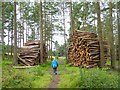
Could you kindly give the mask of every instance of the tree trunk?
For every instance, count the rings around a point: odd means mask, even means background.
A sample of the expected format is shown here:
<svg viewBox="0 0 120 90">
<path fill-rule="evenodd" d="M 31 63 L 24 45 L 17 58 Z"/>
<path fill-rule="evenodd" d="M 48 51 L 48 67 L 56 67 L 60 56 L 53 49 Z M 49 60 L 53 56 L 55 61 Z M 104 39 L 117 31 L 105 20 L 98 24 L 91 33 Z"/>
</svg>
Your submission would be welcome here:
<svg viewBox="0 0 120 90">
<path fill-rule="evenodd" d="M 46 40 L 47 36 L 47 32 L 46 25 L 47 27 L 46 22 L 47 22 L 46 19 L 46 13 L 45 9 L 46 5 L 46 2 L 44 2 L 44 35 L 45 33 L 44 38 L 44 43 L 46 46 L 47 49 L 47 38 Z M 47 50 L 46 48 L 47 52 L 49 51 Z M 48 56 L 47 57 L 48 59 Z M 46 61 L 46 60 L 45 59 L 45 61 Z"/>
<path fill-rule="evenodd" d="M 12 23 L 11 21 L 12 25 L 11 36 L 11 56 L 13 56 L 13 17 L 14 19 L 13 14 L 11 20 L 12 18 Z"/>
<path fill-rule="evenodd" d="M 24 25 L 24 18 L 22 22 L 23 30 L 22 32 L 23 36 L 22 40 L 23 38 L 23 46 L 24 44 L 24 28 L 25 30 Z"/>
<path fill-rule="evenodd" d="M 17 64 L 18 63 L 17 58 L 17 25 L 16 22 L 17 24 L 16 19 L 16 1 L 14 1 L 14 64 Z"/>
<path fill-rule="evenodd" d="M 102 33 L 101 21 L 100 10 L 100 3 L 98 2 L 97 1 L 96 5 L 97 19 L 97 25 L 98 31 L 98 35 L 100 46 L 100 67 L 102 68 L 103 67 L 105 63 L 104 56 L 103 44 Z"/>
<path fill-rule="evenodd" d="M 70 34 L 73 34 L 73 23 L 72 10 L 72 0 L 70 2 Z"/>
<path fill-rule="evenodd" d="M 63 17 L 64 29 L 64 42 L 65 46 L 64 44 L 65 53 L 66 61 L 68 62 L 67 58 L 67 54 L 66 43 L 66 33 L 65 28 L 66 30 L 65 25 L 65 13 L 64 9 L 65 11 L 64 6 L 65 3 L 63 3 Z"/>
<path fill-rule="evenodd" d="M 78 18 L 76 18 L 76 28 L 74 29 L 78 30 L 79 29 L 78 26 Z"/>
<path fill-rule="evenodd" d="M 52 34 L 51 36 L 51 48 L 50 53 L 51 51 L 51 57 L 50 57 L 52 61 Z"/>
<path fill-rule="evenodd" d="M 10 30 L 10 24 L 8 27 L 8 41 L 7 50 L 8 56 L 7 57 L 9 60 L 9 50 L 10 52 L 9 46 L 9 42 L 10 34 L 9 36 Z"/>
<path fill-rule="evenodd" d="M 50 52 L 50 58 L 52 62 L 52 13 L 50 11 L 50 47 L 51 45 Z"/>
<path fill-rule="evenodd" d="M 87 8 L 87 3 L 84 3 L 84 7 L 83 8 L 84 12 L 83 23 L 83 30 L 86 31 L 86 26 L 85 28 L 86 22 L 87 14 L 86 16 Z M 87 0 L 85 0 L 85 1 L 86 1 Z"/>
<path fill-rule="evenodd" d="M 2 60 L 4 60 L 4 2 L 2 2 Z"/>
<path fill-rule="evenodd" d="M 42 24 L 43 20 L 42 9 L 42 0 L 40 0 L 40 14 L 39 12 L 40 16 L 40 56 L 41 54 L 40 62 L 43 63 L 43 22 Z"/>
<path fill-rule="evenodd" d="M 115 49 L 114 45 L 113 32 L 112 19 L 112 2 L 109 2 L 109 19 L 110 17 L 109 21 L 110 19 L 109 23 L 110 21 L 109 26 L 109 31 L 110 29 L 109 33 L 109 37 L 110 41 L 109 39 L 110 43 L 110 50 L 111 62 L 111 66 L 114 70 L 115 66 Z"/>
<path fill-rule="evenodd" d="M 119 56 L 119 62 L 118 65 L 119 63 L 118 67 L 120 72 L 120 0 L 117 4 L 117 16 L 118 28 L 118 44 Z"/>
<path fill-rule="evenodd" d="M 21 25 L 21 21 L 20 23 L 20 49 L 21 47 L 21 39 L 22 33 L 21 35 L 22 31 L 21 28 L 22 30 Z M 20 20 L 21 18 L 21 1 L 20 3 Z"/>
<path fill-rule="evenodd" d="M 48 41 L 49 43 L 49 60 L 51 55 L 50 46 L 50 40 Z"/>
<path fill-rule="evenodd" d="M 27 30 L 28 32 L 27 25 L 27 15 L 26 17 L 26 43 L 27 41 L 28 37 Z"/>
</svg>

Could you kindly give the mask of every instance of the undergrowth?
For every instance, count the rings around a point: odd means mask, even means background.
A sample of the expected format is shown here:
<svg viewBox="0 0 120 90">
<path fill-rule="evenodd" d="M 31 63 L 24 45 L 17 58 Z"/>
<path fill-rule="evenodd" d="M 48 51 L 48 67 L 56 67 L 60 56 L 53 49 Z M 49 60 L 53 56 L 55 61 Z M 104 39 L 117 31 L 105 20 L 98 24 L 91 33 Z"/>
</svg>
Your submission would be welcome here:
<svg viewBox="0 0 120 90">
<path fill-rule="evenodd" d="M 96 68 L 89 69 L 74 67 L 68 64 L 67 64 L 64 71 L 60 71 L 62 72 L 62 75 L 60 75 L 60 81 L 58 85 L 59 88 L 118 88 L 118 73 L 113 71 L 108 68 L 102 68 L 104 69 Z"/>
<path fill-rule="evenodd" d="M 50 65 L 50 61 L 49 61 L 42 65 L 37 65 L 36 67 L 24 69 L 18 69 L 12 68 L 12 63 L 13 62 L 6 60 L 2 62 L 2 88 L 43 88 L 49 86 L 49 84 L 51 81 L 52 80 L 52 76 L 50 72 L 49 71 Z M 43 82 L 44 80 L 44 84 Z"/>
</svg>

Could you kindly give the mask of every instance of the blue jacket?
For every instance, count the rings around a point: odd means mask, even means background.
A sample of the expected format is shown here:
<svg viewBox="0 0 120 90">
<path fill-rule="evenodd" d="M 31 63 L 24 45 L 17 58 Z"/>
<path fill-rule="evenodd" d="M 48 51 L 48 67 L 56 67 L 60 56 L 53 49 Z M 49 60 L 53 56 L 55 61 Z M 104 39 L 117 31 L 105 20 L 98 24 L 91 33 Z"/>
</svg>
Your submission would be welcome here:
<svg viewBox="0 0 120 90">
<path fill-rule="evenodd" d="M 54 59 L 52 62 L 52 68 L 57 68 L 58 66 L 58 61 Z"/>
</svg>

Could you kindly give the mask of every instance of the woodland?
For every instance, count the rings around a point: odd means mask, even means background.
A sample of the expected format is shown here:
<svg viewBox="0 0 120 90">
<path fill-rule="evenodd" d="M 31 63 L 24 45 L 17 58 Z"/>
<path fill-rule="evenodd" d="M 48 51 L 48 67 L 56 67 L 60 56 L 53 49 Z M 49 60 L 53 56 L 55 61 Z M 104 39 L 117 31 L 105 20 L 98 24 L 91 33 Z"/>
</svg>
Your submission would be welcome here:
<svg viewBox="0 0 120 90">
<path fill-rule="evenodd" d="M 37 1 L 39 2 L 33 1 L 18 1 L 10 0 L 8 2 L 4 1 L 0 1 L 0 37 L 1 35 L 0 42 L 0 55 L 1 53 L 0 62 L 0 79 L 1 83 L 0 84 L 1 88 L 62 88 L 120 88 L 120 76 L 119 78 L 120 72 L 120 0 L 116 1 L 108 0 L 107 1 L 101 0 L 96 0 L 96 2 L 90 2 L 86 0 L 84 1 L 76 2 L 72 0 L 68 1 L 55 1 L 55 2 L 43 0 Z M 59 65 L 57 70 L 58 74 L 54 75 L 52 70 L 51 63 L 54 58 L 58 58 Z"/>
</svg>

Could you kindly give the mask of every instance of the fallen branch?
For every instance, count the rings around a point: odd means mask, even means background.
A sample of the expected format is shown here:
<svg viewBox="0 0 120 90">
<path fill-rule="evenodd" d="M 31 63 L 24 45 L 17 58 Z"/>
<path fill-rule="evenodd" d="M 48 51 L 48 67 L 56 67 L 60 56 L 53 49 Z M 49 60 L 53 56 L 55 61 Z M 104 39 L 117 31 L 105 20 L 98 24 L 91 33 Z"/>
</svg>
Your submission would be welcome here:
<svg viewBox="0 0 120 90">
<path fill-rule="evenodd" d="M 36 67 L 34 66 L 13 66 L 13 68 L 20 69 L 31 68 Z"/>
</svg>

